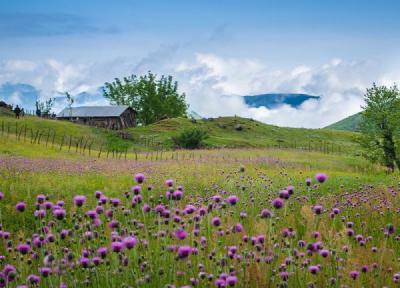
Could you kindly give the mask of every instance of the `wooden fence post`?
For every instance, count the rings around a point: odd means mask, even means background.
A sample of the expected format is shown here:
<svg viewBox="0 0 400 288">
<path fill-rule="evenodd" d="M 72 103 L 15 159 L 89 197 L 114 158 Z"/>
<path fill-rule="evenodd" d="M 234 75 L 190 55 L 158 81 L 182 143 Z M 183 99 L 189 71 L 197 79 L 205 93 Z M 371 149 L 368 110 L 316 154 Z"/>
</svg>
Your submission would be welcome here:
<svg viewBox="0 0 400 288">
<path fill-rule="evenodd" d="M 70 135 L 69 140 L 69 144 L 68 151 L 69 153 L 71 148 L 72 142 L 72 135 Z"/>
<path fill-rule="evenodd" d="M 64 143 L 65 134 L 64 136 L 63 134 L 61 141 L 59 149 L 61 152 L 62 147 Z"/>
<path fill-rule="evenodd" d="M 25 124 L 24 133 L 24 144 L 26 140 L 27 128 L 27 124 Z"/>
<path fill-rule="evenodd" d="M 98 158 L 102 157 L 101 156 L 103 145 L 104 144 L 101 144 L 100 149 L 98 154 Z"/>
</svg>

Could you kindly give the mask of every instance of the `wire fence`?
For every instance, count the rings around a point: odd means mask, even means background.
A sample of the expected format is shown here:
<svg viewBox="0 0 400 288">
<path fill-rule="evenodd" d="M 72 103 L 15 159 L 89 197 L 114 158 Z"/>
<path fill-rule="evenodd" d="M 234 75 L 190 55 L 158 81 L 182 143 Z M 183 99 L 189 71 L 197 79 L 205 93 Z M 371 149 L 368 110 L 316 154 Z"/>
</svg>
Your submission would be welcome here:
<svg viewBox="0 0 400 288">
<path fill-rule="evenodd" d="M 127 140 L 121 147 L 117 147 L 111 142 L 102 141 L 97 138 L 82 135 L 76 136 L 58 132 L 52 128 L 40 129 L 32 127 L 24 123 L 14 122 L 10 122 L 2 120 L 0 124 L 0 137 L 12 137 L 18 142 L 30 144 L 41 145 L 48 149 L 81 154 L 99 158 L 130 159 L 139 159 L 162 160 L 167 158 L 171 159 L 178 158 L 189 159 L 194 156 L 195 152 L 190 150 L 182 153 L 180 149 L 175 149 L 165 145 L 159 140 L 157 135 L 143 135 L 134 139 Z M 315 139 L 309 139 L 305 144 L 304 141 L 300 143 L 296 141 L 289 142 L 282 140 L 278 140 L 273 143 L 266 143 L 263 147 L 268 149 L 295 150 L 305 152 L 318 152 L 326 154 L 347 154 L 351 153 L 348 148 L 333 142 Z M 235 148 L 233 147 L 225 146 L 219 148 Z M 125 138 L 122 133 L 121 139 Z"/>
</svg>

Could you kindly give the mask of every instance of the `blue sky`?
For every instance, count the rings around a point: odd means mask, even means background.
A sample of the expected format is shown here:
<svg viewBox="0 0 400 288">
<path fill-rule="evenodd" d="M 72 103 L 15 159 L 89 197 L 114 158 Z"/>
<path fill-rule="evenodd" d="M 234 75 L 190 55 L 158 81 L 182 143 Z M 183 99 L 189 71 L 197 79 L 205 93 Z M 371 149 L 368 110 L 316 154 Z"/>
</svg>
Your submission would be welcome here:
<svg viewBox="0 0 400 288">
<path fill-rule="evenodd" d="M 0 1 L 0 8 L 0 91 L 11 91 L 1 87 L 20 84 L 32 86 L 32 91 L 38 91 L 39 97 L 46 98 L 67 91 L 77 94 L 85 92 L 98 93 L 98 87 L 114 78 L 150 70 L 160 74 L 164 73 L 174 75 L 187 95 L 192 109 L 206 116 L 236 114 L 256 118 L 265 122 L 288 126 L 319 127 L 359 111 L 363 92 L 373 81 L 386 84 L 395 82 L 400 78 L 396 68 L 399 63 L 400 23 L 398 16 L 400 1 L 311 0 L 241 1 L 237 0 L 181 1 L 60 1 Z M 294 111 L 286 107 L 272 111 L 264 109 L 249 109 L 235 96 L 268 92 L 301 92 L 323 96 L 319 103 L 310 102 Z M 16 88 L 13 94 L 2 96 L 22 102 L 25 94 Z M 349 103 L 347 109 L 339 109 L 342 101 Z M 320 114 L 318 123 L 310 115 Z M 103 101 L 99 95 L 98 104 Z"/>
</svg>

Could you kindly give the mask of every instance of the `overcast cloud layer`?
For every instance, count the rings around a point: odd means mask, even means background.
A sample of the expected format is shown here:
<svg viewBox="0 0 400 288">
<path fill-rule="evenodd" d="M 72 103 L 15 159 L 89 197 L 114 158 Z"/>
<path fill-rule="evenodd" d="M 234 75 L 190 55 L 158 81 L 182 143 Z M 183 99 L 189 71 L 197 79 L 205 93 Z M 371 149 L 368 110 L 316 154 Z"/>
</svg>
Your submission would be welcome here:
<svg viewBox="0 0 400 288">
<path fill-rule="evenodd" d="M 181 60 L 173 47 L 164 47 L 158 52 L 154 52 L 135 63 L 129 63 L 120 58 L 103 63 L 67 63 L 52 59 L 43 61 L 13 60 L 5 61 L 0 64 L 0 86 L 6 83 L 22 83 L 31 85 L 38 91 L 42 99 L 56 96 L 68 91 L 73 95 L 85 92 L 95 95 L 85 105 L 103 105 L 107 103 L 99 91 L 100 86 L 114 78 L 136 73 L 144 73 L 149 70 L 174 75 L 180 84 L 180 91 L 186 93 L 190 108 L 202 116 L 209 117 L 236 115 L 252 118 L 267 123 L 283 126 L 319 128 L 323 127 L 361 110 L 365 88 L 370 86 L 374 81 L 389 85 L 399 80 L 395 74 L 384 73 L 378 63 L 363 61 L 346 61 L 339 59 L 333 59 L 327 63 L 316 67 L 304 65 L 293 67 L 287 70 L 277 70 L 271 69 L 257 58 L 231 58 L 205 53 L 196 53 Z M 286 105 L 270 110 L 263 107 L 250 109 L 239 96 L 259 94 L 267 92 L 292 93 L 305 93 L 321 96 L 320 100 L 308 100 L 296 109 Z M 16 91 L 10 98 L 16 104 L 24 102 Z M 62 109 L 62 102 L 54 110 Z"/>
<path fill-rule="evenodd" d="M 103 105 L 108 103 L 101 95 L 101 86 L 117 77 L 147 73 L 150 69 L 153 73 L 172 75 L 179 81 L 180 91 L 186 93 L 190 109 L 205 117 L 215 117 L 225 115 L 239 115 L 282 126 L 305 127 L 323 127 L 361 110 L 364 91 L 374 83 L 390 85 L 400 81 L 399 65 L 400 25 L 398 14 L 400 2 L 396 0 L 328 0 L 324 1 L 302 0 L 202 0 L 196 1 L 168 0 L 121 0 L 112 2 L 103 0 L 41 0 L 37 1 L 22 0 L 18 1 L 0 1 L 0 97 L 14 104 L 33 105 L 37 95 L 43 100 L 52 97 L 60 97 L 67 91 L 73 95 L 83 93 L 75 105 Z M 319 101 L 309 100 L 296 109 L 285 105 L 273 110 L 247 107 L 240 96 L 265 93 L 305 93 L 322 97 Z M 65 103 L 57 101 L 55 111 L 62 109 Z"/>
</svg>

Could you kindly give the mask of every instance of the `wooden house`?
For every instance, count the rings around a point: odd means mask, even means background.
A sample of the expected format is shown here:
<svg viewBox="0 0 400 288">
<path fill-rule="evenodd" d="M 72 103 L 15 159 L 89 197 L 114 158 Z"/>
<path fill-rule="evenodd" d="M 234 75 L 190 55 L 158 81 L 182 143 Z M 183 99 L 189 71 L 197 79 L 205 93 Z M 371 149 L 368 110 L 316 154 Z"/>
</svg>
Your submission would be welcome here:
<svg viewBox="0 0 400 288">
<path fill-rule="evenodd" d="M 113 106 L 87 106 L 67 108 L 63 109 L 56 117 L 57 119 L 62 120 L 67 120 L 76 123 L 110 129 L 117 130 L 123 129 L 136 126 L 136 111 L 128 106 L 118 105 Z"/>
</svg>

